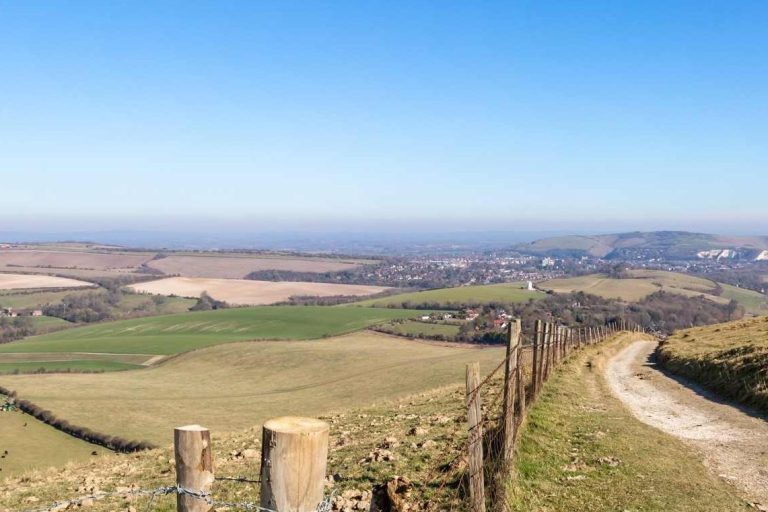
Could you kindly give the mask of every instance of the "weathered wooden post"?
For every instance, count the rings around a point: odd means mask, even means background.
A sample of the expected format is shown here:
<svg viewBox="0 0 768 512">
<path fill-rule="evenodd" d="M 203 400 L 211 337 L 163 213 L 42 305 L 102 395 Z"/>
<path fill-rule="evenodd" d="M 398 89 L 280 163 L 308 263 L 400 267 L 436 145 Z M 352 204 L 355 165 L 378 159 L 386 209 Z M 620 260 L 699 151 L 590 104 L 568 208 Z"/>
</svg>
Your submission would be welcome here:
<svg viewBox="0 0 768 512">
<path fill-rule="evenodd" d="M 538 392 L 538 361 L 539 339 L 541 328 L 541 320 L 536 320 L 534 324 L 534 333 L 532 343 L 532 373 L 531 380 L 532 396 L 535 397 Z"/>
<path fill-rule="evenodd" d="M 551 332 L 552 324 L 549 322 L 545 322 L 544 327 L 544 338 L 542 364 L 543 364 L 542 373 L 542 383 L 548 379 L 550 371 L 550 359 L 551 337 Z"/>
<path fill-rule="evenodd" d="M 323 500 L 328 451 L 329 425 L 317 419 L 300 417 L 279 417 L 267 421 L 263 426 L 261 468 L 261 493 L 260 506 L 278 512 L 315 512 Z"/>
<path fill-rule="evenodd" d="M 479 362 L 466 365 L 466 397 L 468 413 L 468 448 L 471 512 L 485 512 L 485 506 L 483 462 L 483 438 L 480 391 L 480 369 Z"/>
<path fill-rule="evenodd" d="M 174 428 L 174 444 L 177 492 L 177 512 L 209 512 L 212 508 L 210 495 L 211 487 L 214 481 L 214 474 L 211 441 L 209 430 L 198 425 L 190 425 Z"/>
<path fill-rule="evenodd" d="M 515 399 L 516 389 L 520 386 L 517 381 L 518 375 L 518 364 L 519 347 L 521 336 L 521 323 L 519 319 L 514 321 L 509 321 L 508 334 L 508 340 L 506 354 L 505 379 L 503 411 L 504 426 L 502 459 L 507 463 L 511 462 L 513 455 L 516 423 L 515 418 Z"/>
<path fill-rule="evenodd" d="M 518 427 L 515 431 L 515 437 L 519 432 L 519 426 L 523 421 L 525 414 L 527 396 L 526 398 L 525 375 L 525 365 L 520 363 L 522 356 L 522 346 L 519 344 L 518 349 L 517 385 L 518 406 L 517 417 L 517 423 Z"/>
</svg>

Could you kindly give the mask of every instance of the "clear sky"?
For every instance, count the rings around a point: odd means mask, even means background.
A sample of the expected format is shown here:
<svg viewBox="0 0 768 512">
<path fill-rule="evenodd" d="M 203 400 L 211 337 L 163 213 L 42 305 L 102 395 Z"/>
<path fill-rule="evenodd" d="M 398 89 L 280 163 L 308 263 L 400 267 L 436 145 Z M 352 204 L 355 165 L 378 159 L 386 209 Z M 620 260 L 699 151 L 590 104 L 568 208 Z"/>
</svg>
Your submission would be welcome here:
<svg viewBox="0 0 768 512">
<path fill-rule="evenodd" d="M 762 1 L 364 1 L 0 1 L 0 230 L 17 226 L 118 227 L 157 228 L 196 223 L 341 229 L 411 226 L 457 229 L 646 229 L 667 228 L 768 233 L 768 2 Z"/>
</svg>

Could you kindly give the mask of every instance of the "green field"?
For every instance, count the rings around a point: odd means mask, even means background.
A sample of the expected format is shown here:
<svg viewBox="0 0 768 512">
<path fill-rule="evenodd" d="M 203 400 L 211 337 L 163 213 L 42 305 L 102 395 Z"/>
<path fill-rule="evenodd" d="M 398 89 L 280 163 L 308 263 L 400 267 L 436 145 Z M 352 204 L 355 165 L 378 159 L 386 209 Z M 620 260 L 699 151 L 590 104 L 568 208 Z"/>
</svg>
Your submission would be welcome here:
<svg viewBox="0 0 768 512">
<path fill-rule="evenodd" d="M 464 286 L 407 293 L 376 299 L 371 299 L 350 304 L 346 306 L 374 306 L 378 307 L 399 306 L 405 303 L 446 305 L 455 304 L 481 304 L 494 302 L 505 303 L 523 302 L 530 299 L 542 298 L 545 294 L 538 291 L 526 291 L 526 283 L 517 282 L 501 284 L 473 286 Z"/>
<path fill-rule="evenodd" d="M 275 306 L 251 307 L 150 317 L 91 325 L 34 337 L 0 346 L 0 353 L 88 353 L 169 355 L 226 342 L 270 339 L 277 340 L 318 338 L 350 332 L 393 319 L 414 317 L 423 313 L 417 311 L 370 308 L 346 308 Z"/>
<path fill-rule="evenodd" d="M 415 337 L 419 335 L 429 336 L 442 335 L 448 337 L 456 336 L 459 332 L 459 326 L 455 325 L 440 323 L 430 323 L 412 320 L 401 322 L 395 322 L 387 326 L 391 328 L 394 333 L 399 335 Z"/>
<path fill-rule="evenodd" d="M 8 290 L 0 292 L 0 306 L 7 307 L 11 307 L 16 309 L 39 308 L 47 304 L 55 304 L 61 301 L 62 298 L 68 295 L 82 295 L 95 292 L 95 288 L 87 289 L 75 289 L 63 291 L 26 291 L 22 292 L 18 291 L 14 292 Z"/>
<path fill-rule="evenodd" d="M 269 417 L 290 414 L 313 415 L 350 407 L 359 407 L 386 399 L 401 397 L 448 384 L 462 382 L 467 361 L 481 361 L 483 368 L 491 369 L 503 358 L 504 348 L 451 347 L 407 340 L 371 332 L 361 332 L 328 339 L 308 341 L 271 341 L 220 345 L 180 355 L 156 366 L 141 370 L 92 374 L 15 375 L 0 377 L 0 384 L 74 424 L 132 439 L 146 439 L 165 445 L 172 439 L 172 427 L 199 422 L 217 432 L 244 429 L 258 424 Z"/>
</svg>

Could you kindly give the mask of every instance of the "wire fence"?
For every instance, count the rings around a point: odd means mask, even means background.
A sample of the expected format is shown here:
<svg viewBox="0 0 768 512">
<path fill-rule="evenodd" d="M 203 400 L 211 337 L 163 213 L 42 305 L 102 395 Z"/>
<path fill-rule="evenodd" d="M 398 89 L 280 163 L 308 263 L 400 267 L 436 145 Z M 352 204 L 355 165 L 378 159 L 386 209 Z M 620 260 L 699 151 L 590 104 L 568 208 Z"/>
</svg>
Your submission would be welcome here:
<svg viewBox="0 0 768 512">
<path fill-rule="evenodd" d="M 279 512 L 265 507 L 254 501 L 233 502 L 215 499 L 210 492 L 188 489 L 178 485 L 169 485 L 147 490 L 143 489 L 133 489 L 110 492 L 99 492 L 68 500 L 57 501 L 43 508 L 27 509 L 23 512 L 55 512 L 69 509 L 74 506 L 83 506 L 91 503 L 109 498 L 147 497 L 148 501 L 144 511 L 152 511 L 157 497 L 170 495 L 187 496 L 203 502 L 212 507 L 223 507 L 234 510 L 243 510 L 261 512 Z M 331 512 L 333 508 L 333 492 L 317 506 L 316 512 Z M 250 483 L 255 482 L 247 479 L 224 477 L 219 477 L 215 480 L 223 480 Z"/>
</svg>

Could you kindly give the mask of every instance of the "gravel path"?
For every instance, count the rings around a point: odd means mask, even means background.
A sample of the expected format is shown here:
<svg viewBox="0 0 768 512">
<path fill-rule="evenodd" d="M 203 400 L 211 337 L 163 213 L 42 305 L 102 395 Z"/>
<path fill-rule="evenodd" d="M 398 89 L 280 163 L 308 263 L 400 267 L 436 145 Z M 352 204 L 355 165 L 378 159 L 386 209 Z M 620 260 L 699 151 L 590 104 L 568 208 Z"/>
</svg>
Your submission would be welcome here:
<svg viewBox="0 0 768 512">
<path fill-rule="evenodd" d="M 730 482 L 749 500 L 761 510 L 768 510 L 768 421 L 718 400 L 705 391 L 667 376 L 656 368 L 651 358 L 657 342 L 637 341 L 625 348 L 610 361 L 606 369 L 606 378 L 613 392 L 638 419 L 667 433 L 688 442 L 699 450 L 708 466 L 714 473 Z"/>
</svg>

